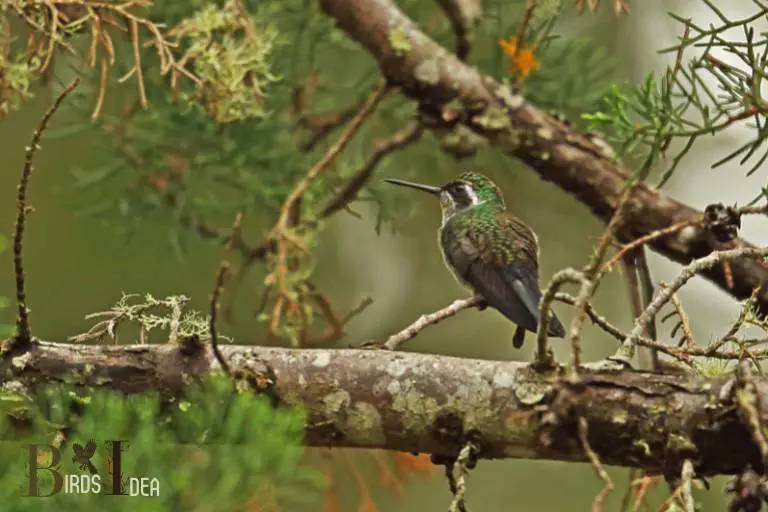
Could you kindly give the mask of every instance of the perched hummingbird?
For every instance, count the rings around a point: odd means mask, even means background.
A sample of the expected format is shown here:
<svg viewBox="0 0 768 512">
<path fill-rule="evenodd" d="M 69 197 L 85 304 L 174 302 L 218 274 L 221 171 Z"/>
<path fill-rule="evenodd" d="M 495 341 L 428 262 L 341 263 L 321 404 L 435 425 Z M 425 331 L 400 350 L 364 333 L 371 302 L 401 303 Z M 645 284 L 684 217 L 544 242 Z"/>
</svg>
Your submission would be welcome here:
<svg viewBox="0 0 768 512">
<path fill-rule="evenodd" d="M 420 190 L 439 197 L 442 211 L 442 224 L 439 230 L 438 240 L 446 263 L 461 283 L 469 287 L 487 303 L 517 325 L 512 344 L 519 349 L 523 344 L 526 331 L 537 332 L 541 293 L 538 281 L 538 246 L 536 234 L 526 225 L 508 212 L 500 189 L 486 177 L 474 172 L 464 172 L 457 179 L 438 187 L 392 179 L 384 180 L 390 183 Z M 553 312 L 548 325 L 548 336 L 565 337 L 564 327 Z"/>
</svg>

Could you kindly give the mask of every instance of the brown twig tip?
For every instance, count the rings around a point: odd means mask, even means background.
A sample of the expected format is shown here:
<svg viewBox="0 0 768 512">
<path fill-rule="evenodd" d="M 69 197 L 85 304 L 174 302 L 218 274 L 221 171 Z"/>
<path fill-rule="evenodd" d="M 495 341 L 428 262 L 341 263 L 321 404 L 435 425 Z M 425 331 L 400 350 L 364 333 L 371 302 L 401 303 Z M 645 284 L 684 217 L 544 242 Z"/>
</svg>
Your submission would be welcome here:
<svg viewBox="0 0 768 512">
<path fill-rule="evenodd" d="M 231 375 L 229 366 L 218 345 L 218 334 L 216 328 L 220 299 L 229 267 L 228 255 L 238 237 L 243 215 L 241 211 L 237 212 L 232 228 L 230 236 L 224 250 L 216 277 L 213 291 L 211 296 L 209 329 L 211 338 L 211 346 L 215 357 L 223 370 L 227 375 Z"/>
<path fill-rule="evenodd" d="M 25 277 L 23 263 L 23 240 L 26 217 L 28 210 L 26 199 L 29 182 L 33 167 L 33 160 L 36 152 L 39 148 L 40 140 L 50 121 L 66 96 L 70 94 L 80 83 L 80 78 L 75 78 L 58 96 L 40 121 L 37 128 L 33 133 L 30 143 L 25 149 L 25 160 L 22 175 L 18 186 L 17 205 L 17 216 L 15 226 L 13 249 L 13 255 L 17 305 L 18 309 L 16 342 L 21 346 L 27 346 L 31 341 L 31 333 L 29 323 L 29 312 L 26 301 L 25 284 Z"/>
</svg>

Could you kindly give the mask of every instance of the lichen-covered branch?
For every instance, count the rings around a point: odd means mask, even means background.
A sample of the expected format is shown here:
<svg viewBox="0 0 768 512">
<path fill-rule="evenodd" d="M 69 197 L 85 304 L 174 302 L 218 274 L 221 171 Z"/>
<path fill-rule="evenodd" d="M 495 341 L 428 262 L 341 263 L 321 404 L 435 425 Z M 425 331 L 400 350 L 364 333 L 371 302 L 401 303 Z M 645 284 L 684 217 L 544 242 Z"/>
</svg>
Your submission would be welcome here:
<svg viewBox="0 0 768 512">
<path fill-rule="evenodd" d="M 477 137 L 479 148 L 490 143 L 525 163 L 546 180 L 553 182 L 588 206 L 595 215 L 607 222 L 613 216 L 631 173 L 616 159 L 610 147 L 599 137 L 580 133 L 569 125 L 526 102 L 524 98 L 463 62 L 458 57 L 429 38 L 390 0 L 320 0 L 321 8 L 353 39 L 361 44 L 378 62 L 384 76 L 405 94 L 418 101 L 427 126 L 441 132 L 453 129 L 469 130 Z M 702 212 L 667 197 L 647 184 L 639 183 L 633 190 L 615 234 L 624 243 L 682 222 L 691 223 L 686 228 L 652 240 L 650 244 L 653 249 L 671 259 L 684 264 L 726 247 L 701 225 Z M 746 257 L 729 262 L 730 273 L 720 264 L 709 269 L 702 274 L 739 299 L 747 299 L 758 287 L 757 305 L 761 313 L 768 313 L 768 266 Z M 751 246 L 748 242 L 738 239 L 735 246 Z"/>
<path fill-rule="evenodd" d="M 740 472 L 747 466 L 762 468 L 762 455 L 740 413 L 734 395 L 740 389 L 735 377 L 704 380 L 681 374 L 665 375 L 638 372 L 598 373 L 584 365 L 578 385 L 565 383 L 563 367 L 542 375 L 523 363 L 462 359 L 433 355 L 374 350 L 310 350 L 226 345 L 220 348 L 234 373 L 254 375 L 274 370 L 274 395 L 279 404 L 302 404 L 307 410 L 306 444 L 316 446 L 343 446 L 455 455 L 470 441 L 478 448 L 479 458 L 532 458 L 571 461 L 587 460 L 578 435 L 579 417 L 588 422 L 588 444 L 603 464 L 638 467 L 655 472 L 679 475 L 686 458 L 693 462 L 696 476 Z M 33 341 L 30 350 L 6 349 L 0 364 L 4 389 L 24 389 L 63 380 L 135 394 L 155 389 L 166 395 L 176 393 L 185 382 L 219 368 L 210 350 L 186 351 L 178 344 L 119 346 L 76 345 Z M 751 382 L 754 394 L 761 400 L 768 400 L 768 379 L 755 377 Z M 768 421 L 768 411 L 758 410 L 762 422 Z"/>
</svg>

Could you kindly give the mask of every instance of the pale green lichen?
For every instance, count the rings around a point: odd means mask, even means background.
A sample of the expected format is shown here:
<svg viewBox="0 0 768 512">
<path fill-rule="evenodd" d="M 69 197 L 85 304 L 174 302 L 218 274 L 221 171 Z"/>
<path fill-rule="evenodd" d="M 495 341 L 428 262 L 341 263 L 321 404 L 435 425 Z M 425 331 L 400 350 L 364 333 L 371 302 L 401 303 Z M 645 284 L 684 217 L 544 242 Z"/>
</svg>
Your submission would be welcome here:
<svg viewBox="0 0 768 512">
<path fill-rule="evenodd" d="M 688 452 L 692 451 L 695 452 L 697 451 L 697 447 L 689 437 L 685 435 L 677 434 L 670 434 L 667 440 L 667 449 L 676 452 Z"/>
<path fill-rule="evenodd" d="M 453 399 L 468 405 L 463 416 L 464 426 L 465 430 L 476 428 L 480 428 L 486 419 L 487 415 L 487 411 L 491 410 L 491 401 L 494 390 L 490 383 L 484 380 L 482 380 L 472 385 L 461 385 L 456 389 Z"/>
<path fill-rule="evenodd" d="M 349 411 L 347 420 L 350 427 L 349 432 L 356 435 L 352 435 L 350 440 L 364 444 L 383 444 L 385 440 L 385 435 L 383 430 L 381 417 L 378 411 L 372 404 L 365 402 L 357 402 Z"/>
<path fill-rule="evenodd" d="M 397 56 L 405 56 L 411 49 L 411 43 L 405 30 L 400 27 L 396 27 L 389 31 L 388 36 L 389 42 L 392 49 Z"/>
<path fill-rule="evenodd" d="M 648 444 L 645 440 L 640 439 L 632 442 L 633 447 L 640 450 L 646 457 L 651 457 L 651 452 L 650 448 Z"/>
<path fill-rule="evenodd" d="M 537 130 L 537 136 L 543 139 L 548 140 L 552 140 L 554 136 L 554 133 L 549 129 L 545 127 L 542 127 Z"/>
<path fill-rule="evenodd" d="M 18 380 L 9 380 L 2 383 L 2 391 L 12 393 L 26 394 L 27 390 L 22 382 Z"/>
<path fill-rule="evenodd" d="M 31 358 L 31 352 L 26 352 L 23 354 L 12 358 L 12 366 L 18 370 L 22 370 L 26 367 L 28 363 Z"/>
<path fill-rule="evenodd" d="M 428 429 L 428 425 L 423 419 L 429 420 L 436 417 L 441 408 L 435 399 L 420 392 L 415 389 L 411 380 L 406 380 L 401 383 L 394 380 L 386 389 L 392 394 L 392 409 L 401 414 L 401 421 L 404 428 L 416 432 L 422 432 Z"/>
<path fill-rule="evenodd" d="M 626 411 L 620 411 L 616 413 L 611 418 L 613 423 L 618 425 L 622 425 L 626 423 L 628 418 L 628 415 Z"/>
<path fill-rule="evenodd" d="M 336 414 L 349 407 L 351 400 L 350 394 L 347 391 L 339 390 L 328 394 L 323 397 L 322 401 L 326 410 L 330 413 Z"/>
<path fill-rule="evenodd" d="M 478 135 L 463 125 L 456 125 L 452 130 L 441 136 L 440 140 L 442 149 L 447 153 L 457 158 L 473 156 L 478 150 L 488 146 L 487 139 Z"/>
<path fill-rule="evenodd" d="M 496 107 L 489 107 L 484 113 L 473 117 L 472 121 L 478 125 L 489 130 L 499 131 L 510 126 L 509 118 L 507 113 L 501 109 Z"/>
<path fill-rule="evenodd" d="M 534 405 L 540 403 L 550 390 L 551 389 L 551 385 L 535 382 L 519 382 L 514 390 L 514 394 L 521 403 L 525 405 Z"/>
<path fill-rule="evenodd" d="M 502 85 L 496 90 L 496 94 L 497 98 L 503 102 L 509 109 L 516 109 L 520 107 L 524 104 L 524 100 L 523 96 L 517 94 L 513 94 L 511 88 L 507 85 Z"/>
</svg>

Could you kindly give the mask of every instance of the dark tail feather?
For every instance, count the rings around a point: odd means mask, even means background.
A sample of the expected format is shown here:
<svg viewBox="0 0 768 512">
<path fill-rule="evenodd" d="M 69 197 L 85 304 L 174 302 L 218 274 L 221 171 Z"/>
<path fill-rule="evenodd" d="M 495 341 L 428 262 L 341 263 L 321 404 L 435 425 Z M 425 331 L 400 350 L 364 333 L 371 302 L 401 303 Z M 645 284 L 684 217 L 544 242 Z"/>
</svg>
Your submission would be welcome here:
<svg viewBox="0 0 768 512">
<path fill-rule="evenodd" d="M 550 336 L 561 338 L 565 337 L 565 331 L 564 327 L 553 311 L 551 315 L 548 327 L 548 332 L 546 333 Z"/>
<path fill-rule="evenodd" d="M 513 346 L 516 348 L 521 348 L 524 342 L 526 330 L 523 326 L 517 326 L 516 330 L 513 337 Z"/>
</svg>

